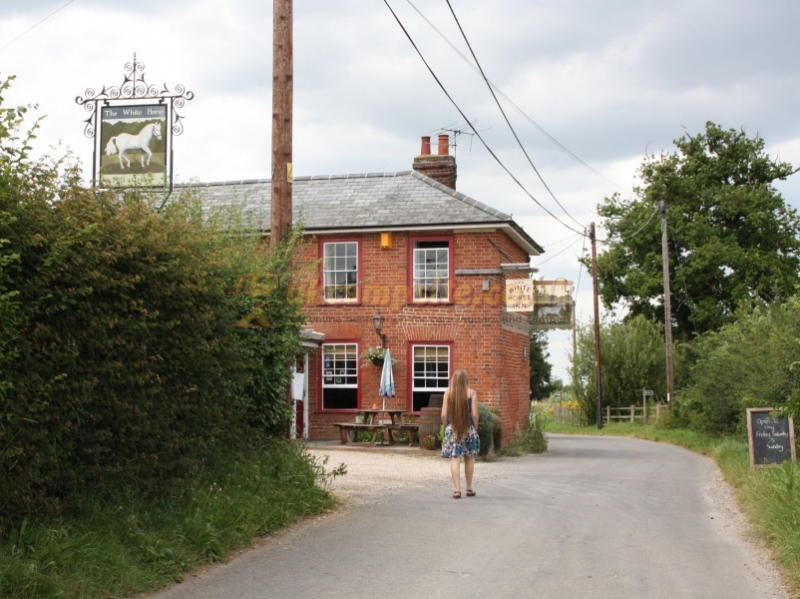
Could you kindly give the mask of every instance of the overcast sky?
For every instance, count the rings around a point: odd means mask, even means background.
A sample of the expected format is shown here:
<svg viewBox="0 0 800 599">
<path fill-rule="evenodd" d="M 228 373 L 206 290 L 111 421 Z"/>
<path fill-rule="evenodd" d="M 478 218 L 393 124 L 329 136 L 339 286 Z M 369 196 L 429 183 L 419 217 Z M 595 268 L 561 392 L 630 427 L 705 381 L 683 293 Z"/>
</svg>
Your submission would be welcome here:
<svg viewBox="0 0 800 599">
<path fill-rule="evenodd" d="M 504 105 L 526 149 L 556 196 L 577 221 L 587 224 L 596 217 L 596 203 L 616 191 L 629 196 L 644 154 L 671 151 L 674 138 L 701 131 L 708 120 L 763 136 L 771 153 L 800 167 L 800 4 L 795 0 L 619 0 L 601 3 L 591 0 L 450 0 L 488 77 L 529 117 L 603 177 L 570 158 L 504 100 Z M 34 28 L 67 0 L 1 0 L 0 11 L 0 76 L 18 76 L 6 99 L 9 105 L 36 103 L 46 118 L 37 142 L 42 148 L 63 143 L 90 168 L 92 144 L 83 134 L 84 111 L 74 102 L 86 89 L 121 84 L 124 67 L 136 51 L 149 83 L 186 86 L 196 97 L 183 108 L 185 133 L 174 141 L 177 181 L 266 178 L 270 176 L 271 48 L 272 2 L 249 0 L 75 0 Z M 295 91 L 294 169 L 296 176 L 409 170 L 422 136 L 464 122 L 430 76 L 382 0 L 304 0 L 295 4 Z M 557 223 L 520 190 L 478 142 L 465 135 L 457 138 L 458 190 L 512 215 L 548 252 L 534 262 L 544 278 L 565 277 L 578 282 L 581 238 Z M 480 77 L 405 0 L 389 1 L 454 99 L 509 168 L 547 208 L 569 222 L 529 168 Z M 412 0 L 415 6 L 464 54 L 469 54 L 444 0 Z M 571 336 L 567 331 L 549 334 L 555 374 L 565 378 Z M 579 321 L 590 318 L 590 283 L 584 271 L 578 296 Z M 789 204 L 800 206 L 800 182 L 790 181 L 779 186 Z"/>
</svg>

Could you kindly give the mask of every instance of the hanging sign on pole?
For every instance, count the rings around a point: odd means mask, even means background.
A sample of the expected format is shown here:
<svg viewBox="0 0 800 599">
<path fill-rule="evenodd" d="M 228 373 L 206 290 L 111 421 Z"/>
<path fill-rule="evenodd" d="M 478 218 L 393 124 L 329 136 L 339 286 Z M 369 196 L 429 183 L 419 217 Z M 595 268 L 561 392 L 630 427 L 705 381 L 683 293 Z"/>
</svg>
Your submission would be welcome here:
<svg viewBox="0 0 800 599">
<path fill-rule="evenodd" d="M 85 121 L 84 134 L 94 141 L 92 168 L 92 185 L 125 188 L 142 187 L 171 189 L 173 181 L 173 162 L 172 139 L 183 132 L 182 116 L 175 110 L 184 107 L 186 101 L 194 99 L 194 94 L 178 84 L 172 89 L 146 83 L 143 65 L 134 54 L 133 61 L 125 65 L 123 82 L 117 86 L 103 86 L 99 93 L 90 87 L 75 102 L 91 114 Z"/>
</svg>

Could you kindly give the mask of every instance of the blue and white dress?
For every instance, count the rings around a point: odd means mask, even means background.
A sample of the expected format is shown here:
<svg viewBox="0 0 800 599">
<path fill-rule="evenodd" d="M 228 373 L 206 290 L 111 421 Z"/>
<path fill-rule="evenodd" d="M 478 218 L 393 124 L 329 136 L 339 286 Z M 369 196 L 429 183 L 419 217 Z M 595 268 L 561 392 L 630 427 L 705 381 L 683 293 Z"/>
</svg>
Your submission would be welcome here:
<svg viewBox="0 0 800 599">
<path fill-rule="evenodd" d="M 472 414 L 472 395 L 470 394 L 468 398 L 469 428 L 465 438 L 461 439 L 457 439 L 449 418 L 442 443 L 442 458 L 459 458 L 463 456 L 469 457 L 478 455 L 480 450 L 480 438 L 474 426 L 474 422 Z"/>
</svg>

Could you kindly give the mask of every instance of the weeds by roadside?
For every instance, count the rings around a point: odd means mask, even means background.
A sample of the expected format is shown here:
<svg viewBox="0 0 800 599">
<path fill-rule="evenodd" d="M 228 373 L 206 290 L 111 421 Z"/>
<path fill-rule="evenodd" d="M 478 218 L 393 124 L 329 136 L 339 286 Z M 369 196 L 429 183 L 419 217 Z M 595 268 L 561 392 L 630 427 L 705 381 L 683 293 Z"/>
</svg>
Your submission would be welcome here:
<svg viewBox="0 0 800 599">
<path fill-rule="evenodd" d="M 527 427 L 518 433 L 512 440 L 510 444 L 505 446 L 500 450 L 499 455 L 504 457 L 519 456 L 525 454 L 544 453 L 547 449 L 547 441 L 545 437 L 541 419 L 536 413 L 532 413 L 532 417 Z"/>
<path fill-rule="evenodd" d="M 80 516 L 71 519 L 64 518 L 44 523 L 21 521 L 0 543 L 0 596 L 5 599 L 94 598 L 119 597 L 156 589 L 205 563 L 222 560 L 236 549 L 250 545 L 255 537 L 269 533 L 300 518 L 330 509 L 335 501 L 325 489 L 334 478 L 347 472 L 343 464 L 330 470 L 325 462 L 316 461 L 300 446 L 279 442 L 248 456 L 231 456 L 202 472 L 190 483 L 179 485 L 161 497 L 145 496 L 137 489 L 93 489 L 86 494 Z"/>
</svg>

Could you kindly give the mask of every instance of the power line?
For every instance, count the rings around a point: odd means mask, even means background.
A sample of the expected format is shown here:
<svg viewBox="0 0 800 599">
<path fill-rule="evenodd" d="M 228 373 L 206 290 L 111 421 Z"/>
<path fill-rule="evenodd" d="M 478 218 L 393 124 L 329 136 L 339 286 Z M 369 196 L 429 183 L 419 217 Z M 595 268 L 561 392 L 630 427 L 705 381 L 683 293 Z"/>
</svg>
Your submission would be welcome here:
<svg viewBox="0 0 800 599">
<path fill-rule="evenodd" d="M 555 258 L 561 254 L 575 246 L 582 239 L 576 239 L 574 242 L 563 248 L 563 249 L 544 260 L 537 263 L 537 268 L 544 264 Z M 584 239 L 585 241 L 585 236 Z"/>
<path fill-rule="evenodd" d="M 560 224 L 569 230 L 579 234 L 584 235 L 584 231 L 580 231 L 565 223 L 549 210 L 530 193 L 525 187 L 511 172 L 488 145 L 478 131 L 470 125 L 475 135 L 481 142 L 485 148 L 494 159 L 501 167 L 523 191 L 527 195 L 543 210 Z M 470 120 L 451 96 L 424 57 L 411 36 L 387 0 L 383 0 L 403 32 L 440 88 L 459 113 L 464 120 L 469 124 Z"/>
<path fill-rule="evenodd" d="M 72 3 L 75 0 L 69 0 L 56 10 L 48 15 L 40 21 L 21 34 L 16 37 L 1 47 L 0 46 L 0 51 L 1 51 L 22 37 L 60 11 L 68 5 Z"/>
<path fill-rule="evenodd" d="M 656 209 L 642 226 L 630 235 L 624 236 L 620 235 L 620 241 L 625 241 L 629 240 L 633 238 L 643 231 L 649 224 L 657 213 L 659 213 L 659 209 Z M 611 241 L 607 239 L 602 240 L 598 238 L 597 242 L 605 244 L 611 243 Z"/>
<path fill-rule="evenodd" d="M 608 178 L 585 162 L 563 145 L 536 122 L 506 95 L 495 83 L 488 82 L 497 92 L 502 97 L 524 118 L 550 141 L 575 161 L 596 175 L 610 184 L 620 189 L 624 188 Z M 474 70 L 478 72 L 476 67 L 418 8 L 410 0 L 406 0 L 408 3 L 433 30 Z"/>
<path fill-rule="evenodd" d="M 532 161 L 530 157 L 509 120 L 492 87 L 459 21 L 449 0 L 445 0 L 477 67 L 504 119 L 509 129 L 530 165 L 545 188 L 556 203 L 569 218 L 579 226 L 583 227 L 584 225 L 575 219 L 560 202 L 547 184 L 537 168 Z"/>
</svg>

